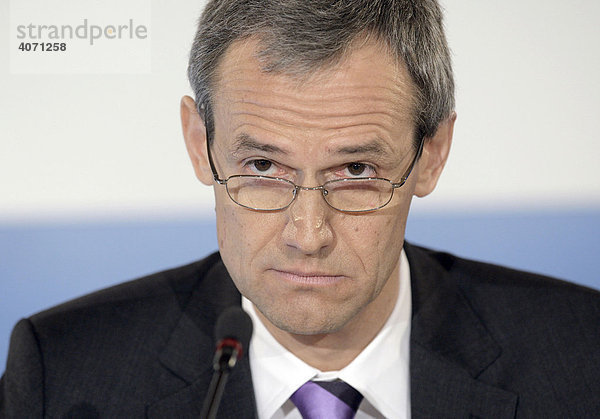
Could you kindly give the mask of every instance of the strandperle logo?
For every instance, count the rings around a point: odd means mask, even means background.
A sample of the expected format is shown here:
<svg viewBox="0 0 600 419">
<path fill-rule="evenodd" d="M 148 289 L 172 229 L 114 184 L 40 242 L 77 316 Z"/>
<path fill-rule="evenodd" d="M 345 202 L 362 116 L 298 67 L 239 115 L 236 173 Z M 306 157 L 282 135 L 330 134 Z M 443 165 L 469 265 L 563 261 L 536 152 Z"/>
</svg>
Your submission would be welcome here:
<svg viewBox="0 0 600 419">
<path fill-rule="evenodd" d="M 94 45 L 94 42 L 100 39 L 106 39 L 110 40 L 121 39 L 146 39 L 148 36 L 148 28 L 144 25 L 136 25 L 133 19 L 129 19 L 127 23 L 121 24 L 99 25 L 89 24 L 88 19 L 84 19 L 80 25 L 43 25 L 31 23 L 27 25 L 19 25 L 16 27 L 17 33 L 17 38 L 21 40 L 31 40 L 35 41 L 50 40 L 62 41 L 76 39 L 88 39 L 90 45 Z"/>
</svg>

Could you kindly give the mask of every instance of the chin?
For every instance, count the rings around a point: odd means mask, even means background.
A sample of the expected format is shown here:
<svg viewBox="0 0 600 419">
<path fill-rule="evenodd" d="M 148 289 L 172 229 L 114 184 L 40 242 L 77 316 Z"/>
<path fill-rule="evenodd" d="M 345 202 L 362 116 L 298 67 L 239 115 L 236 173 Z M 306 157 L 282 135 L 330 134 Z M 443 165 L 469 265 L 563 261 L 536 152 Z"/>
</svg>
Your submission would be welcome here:
<svg viewBox="0 0 600 419">
<path fill-rule="evenodd" d="M 331 327 L 333 326 L 325 327 L 312 327 L 305 325 L 286 325 L 284 324 L 280 326 L 279 325 L 275 325 L 282 330 L 291 334 L 297 335 L 308 336 L 325 335 L 334 333 L 338 331 L 341 327 Z"/>
<path fill-rule="evenodd" d="M 295 314 L 287 313 L 285 315 L 265 316 L 271 323 L 279 329 L 288 333 L 307 336 L 312 335 L 323 335 L 335 333 L 342 329 L 350 319 L 339 318 L 339 313 L 335 318 L 322 312 L 320 316 L 314 316 L 309 313 L 299 313 Z"/>
</svg>

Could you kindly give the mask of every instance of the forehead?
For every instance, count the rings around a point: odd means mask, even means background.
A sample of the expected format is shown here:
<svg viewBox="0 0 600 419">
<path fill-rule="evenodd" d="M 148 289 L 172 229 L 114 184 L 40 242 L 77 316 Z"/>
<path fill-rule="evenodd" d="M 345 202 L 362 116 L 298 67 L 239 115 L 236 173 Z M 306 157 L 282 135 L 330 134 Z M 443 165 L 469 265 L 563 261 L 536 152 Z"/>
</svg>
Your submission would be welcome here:
<svg viewBox="0 0 600 419">
<path fill-rule="evenodd" d="M 295 160 L 284 162 L 295 167 L 299 165 L 326 166 L 347 157 L 341 150 L 361 150 L 351 154 L 353 159 L 377 160 L 378 164 L 397 162 L 404 157 L 412 146 L 415 133 L 414 102 L 413 86 L 404 67 L 398 65 L 381 45 L 367 42 L 357 45 L 335 64 L 300 75 L 290 72 L 265 72 L 258 57 L 259 43 L 256 39 L 235 42 L 223 57 L 218 73 L 219 77 L 215 84 L 212 106 L 214 118 L 214 133 L 216 141 L 227 149 L 227 154 L 231 159 L 242 158 L 247 154 L 236 154 L 241 140 L 248 138 L 262 150 L 268 147 L 286 151 L 286 155 Z M 367 153 L 374 143 L 382 152 Z"/>
<path fill-rule="evenodd" d="M 286 100 L 300 105 L 316 105 L 318 116 L 324 116 L 329 109 L 323 105 L 333 106 L 338 103 L 360 111 L 383 106 L 406 119 L 414 120 L 415 90 L 405 66 L 394 59 L 386 47 L 375 41 L 354 42 L 352 46 L 342 58 L 331 65 L 315 65 L 313 70 L 301 70 L 292 63 L 287 70 L 275 72 L 263 71 L 267 62 L 259 58 L 261 45 L 258 37 L 235 41 L 228 49 L 219 63 L 214 84 L 216 102 L 222 97 L 230 104 L 240 100 L 247 102 L 255 101 L 260 105 L 265 98 L 274 103 Z"/>
</svg>

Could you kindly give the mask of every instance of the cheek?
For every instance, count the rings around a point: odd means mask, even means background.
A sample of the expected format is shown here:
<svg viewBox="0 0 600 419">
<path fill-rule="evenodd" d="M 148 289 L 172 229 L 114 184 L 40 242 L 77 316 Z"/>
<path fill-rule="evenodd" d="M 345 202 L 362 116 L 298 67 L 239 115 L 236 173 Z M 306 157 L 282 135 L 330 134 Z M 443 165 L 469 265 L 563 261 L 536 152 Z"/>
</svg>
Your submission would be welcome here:
<svg viewBox="0 0 600 419">
<path fill-rule="evenodd" d="M 371 217 L 361 216 L 356 218 L 350 231 L 350 235 L 346 236 L 346 241 L 351 249 L 352 257 L 360 261 L 364 272 L 370 278 L 387 279 L 387 275 L 393 270 L 399 258 L 403 243 L 404 236 L 405 218 L 397 214 L 386 214 L 382 212 Z"/>
<path fill-rule="evenodd" d="M 235 242 L 230 239 L 236 236 L 236 232 L 240 230 L 240 226 L 238 221 L 235 217 L 235 213 L 229 206 L 221 207 L 217 206 L 217 233 L 220 251 L 225 254 L 230 253 L 231 249 L 230 248 L 235 246 Z"/>
<path fill-rule="evenodd" d="M 216 219 L 217 233 L 219 248 L 222 254 L 228 252 L 229 244 L 229 237 L 231 237 L 232 229 L 235 229 L 236 221 L 232 216 L 234 212 L 228 202 L 227 203 L 228 197 L 224 194 L 220 193 L 215 190 L 215 205 Z"/>
<path fill-rule="evenodd" d="M 230 273 L 234 279 L 238 278 L 245 263 L 245 253 L 243 250 L 248 249 L 249 235 L 245 233 L 245 223 L 234 204 L 225 193 L 215 193 L 216 208 L 217 234 L 220 252 L 224 263 Z"/>
<path fill-rule="evenodd" d="M 403 239 L 404 229 L 405 223 L 404 218 L 397 215 L 387 215 L 379 214 L 372 218 L 365 217 L 357 220 L 353 227 L 352 232 L 353 240 L 357 245 L 366 249 L 380 250 L 384 249 L 392 243 Z"/>
<path fill-rule="evenodd" d="M 251 276 L 254 264 L 269 247 L 269 243 L 275 235 L 275 228 L 277 224 L 272 215 L 250 211 L 236 205 L 226 196 L 216 198 L 217 230 L 219 248 L 223 260 L 228 270 L 236 282 L 244 277 Z"/>
</svg>

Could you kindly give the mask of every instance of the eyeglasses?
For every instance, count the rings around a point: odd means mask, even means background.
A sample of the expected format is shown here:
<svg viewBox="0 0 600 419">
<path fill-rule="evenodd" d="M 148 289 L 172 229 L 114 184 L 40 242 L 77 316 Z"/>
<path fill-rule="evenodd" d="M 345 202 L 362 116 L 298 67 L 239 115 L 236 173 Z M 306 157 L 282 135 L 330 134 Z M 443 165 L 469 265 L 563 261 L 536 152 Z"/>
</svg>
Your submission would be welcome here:
<svg viewBox="0 0 600 419">
<path fill-rule="evenodd" d="M 231 200 L 242 207 L 257 211 L 276 211 L 285 209 L 291 205 L 298 195 L 300 190 L 313 191 L 320 191 L 326 203 L 332 208 L 341 212 L 354 213 L 360 213 L 374 211 L 385 207 L 392 199 L 394 190 L 404 185 L 413 169 L 422 151 L 424 139 L 421 139 L 416 153 L 411 163 L 399 182 L 395 183 L 388 179 L 375 177 L 349 178 L 334 179 L 316 187 L 308 187 L 297 185 L 291 181 L 283 178 L 257 175 L 232 175 L 225 179 L 221 179 L 217 173 L 210 150 L 210 144 L 209 129 L 207 129 L 207 154 L 215 182 L 226 187 L 227 192 Z"/>
</svg>

